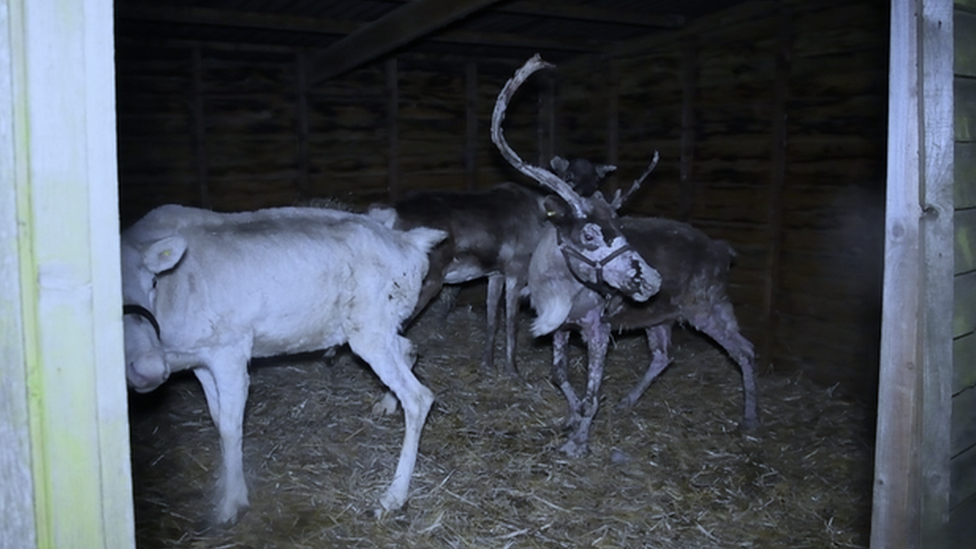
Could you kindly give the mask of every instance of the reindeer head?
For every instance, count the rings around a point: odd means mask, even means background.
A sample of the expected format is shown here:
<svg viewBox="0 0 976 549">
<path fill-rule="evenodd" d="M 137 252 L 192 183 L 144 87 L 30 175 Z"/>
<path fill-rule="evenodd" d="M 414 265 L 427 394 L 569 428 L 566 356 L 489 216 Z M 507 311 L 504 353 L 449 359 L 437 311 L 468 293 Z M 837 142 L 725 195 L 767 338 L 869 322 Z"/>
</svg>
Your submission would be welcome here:
<svg viewBox="0 0 976 549">
<path fill-rule="evenodd" d="M 499 94 L 493 111 L 491 132 L 492 140 L 506 160 L 514 167 L 554 193 L 546 201 L 548 216 L 557 233 L 558 245 L 575 277 L 588 286 L 602 293 L 619 291 L 638 301 L 645 301 L 659 290 L 661 279 L 659 273 L 648 265 L 630 245 L 622 233 L 616 213 L 622 202 L 619 195 L 609 204 L 599 192 L 583 197 L 572 185 L 549 170 L 526 163 L 513 151 L 504 138 L 501 126 L 508 103 L 520 85 L 532 74 L 540 69 L 553 67 L 537 54 L 527 61 L 505 85 Z"/>
<path fill-rule="evenodd" d="M 586 197 L 591 195 L 598 190 L 600 185 L 605 177 L 617 169 L 615 165 L 595 164 L 585 158 L 576 158 L 568 160 L 560 156 L 554 156 L 550 161 L 551 171 L 564 181 L 571 185 L 574 190 L 581 196 Z"/>
</svg>

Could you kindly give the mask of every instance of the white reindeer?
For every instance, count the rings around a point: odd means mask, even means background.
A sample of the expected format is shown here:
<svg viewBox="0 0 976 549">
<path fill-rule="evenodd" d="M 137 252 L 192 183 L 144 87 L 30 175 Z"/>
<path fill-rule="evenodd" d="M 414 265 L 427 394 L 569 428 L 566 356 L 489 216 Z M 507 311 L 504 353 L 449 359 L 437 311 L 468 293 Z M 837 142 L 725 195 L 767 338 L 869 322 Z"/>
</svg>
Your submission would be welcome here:
<svg viewBox="0 0 976 549">
<path fill-rule="evenodd" d="M 411 372 L 413 358 L 410 341 L 398 334 L 402 322 L 413 312 L 428 265 L 427 252 L 446 236 L 442 231 L 420 228 L 405 232 L 393 230 L 366 216 L 319 208 L 285 208 L 226 214 L 167 204 L 152 211 L 122 233 L 122 253 L 125 344 L 128 383 L 138 392 L 152 391 L 176 371 L 191 368 L 203 387 L 210 413 L 220 435 L 222 456 L 216 517 L 219 522 L 232 522 L 249 502 L 242 464 L 242 426 L 249 381 L 246 367 L 251 358 L 306 352 L 348 343 L 399 399 L 405 415 L 405 437 L 393 480 L 381 498 L 378 513 L 400 507 L 407 498 L 421 431 L 434 396 Z"/>
</svg>

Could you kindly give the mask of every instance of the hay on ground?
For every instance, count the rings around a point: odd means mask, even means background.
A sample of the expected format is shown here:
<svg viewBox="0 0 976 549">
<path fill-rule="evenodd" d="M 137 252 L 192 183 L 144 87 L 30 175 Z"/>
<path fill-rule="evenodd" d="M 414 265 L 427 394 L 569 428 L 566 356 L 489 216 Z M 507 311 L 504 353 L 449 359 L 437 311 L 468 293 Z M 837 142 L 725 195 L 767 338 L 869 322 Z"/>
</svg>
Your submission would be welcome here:
<svg viewBox="0 0 976 549">
<path fill-rule="evenodd" d="M 745 436 L 737 430 L 742 408 L 741 380 L 735 365 L 704 338 L 675 331 L 674 362 L 630 411 L 615 411 L 613 405 L 639 379 L 649 359 L 642 335 L 619 336 L 608 358 L 603 405 L 591 435 L 591 454 L 571 460 L 558 452 L 565 401 L 548 380 L 551 351 L 547 340 L 532 341 L 523 318 L 517 361 L 523 380 L 481 374 L 479 367 L 484 332 L 481 308 L 461 307 L 450 313 L 445 326 L 424 317 L 408 332 L 421 353 L 414 371 L 438 397 L 425 426 L 407 507 L 377 520 L 370 514 L 393 472 L 403 435 L 402 414 L 375 418 L 369 411 L 384 389 L 372 373 L 346 350 L 330 360 L 316 358 L 253 364 L 244 431 L 244 454 L 252 507 L 229 528 L 211 525 L 213 484 L 220 446 L 198 382 L 190 375 L 179 375 L 154 393 L 132 399 L 131 420 L 137 543 L 140 548 L 390 547 L 509 548 L 575 547 L 790 548 L 867 547 L 871 503 L 871 431 L 865 409 L 803 379 L 768 376 L 759 379 L 761 429 Z M 577 383 L 583 379 L 583 351 L 577 347 L 572 374 Z"/>
</svg>

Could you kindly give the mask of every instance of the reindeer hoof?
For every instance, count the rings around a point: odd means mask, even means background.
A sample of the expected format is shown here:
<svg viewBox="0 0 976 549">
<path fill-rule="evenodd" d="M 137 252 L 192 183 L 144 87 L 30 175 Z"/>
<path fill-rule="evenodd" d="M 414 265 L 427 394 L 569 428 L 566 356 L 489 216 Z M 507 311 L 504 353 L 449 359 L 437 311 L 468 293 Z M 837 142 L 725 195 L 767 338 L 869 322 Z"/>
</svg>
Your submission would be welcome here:
<svg viewBox="0 0 976 549">
<path fill-rule="evenodd" d="M 390 392 L 386 392 L 381 400 L 375 403 L 372 408 L 372 414 L 375 416 L 380 416 L 391 415 L 395 413 L 397 409 L 398 401 L 395 395 Z"/>
<path fill-rule="evenodd" d="M 636 399 L 633 399 L 628 396 L 623 398 L 619 401 L 615 407 L 616 412 L 624 412 L 629 411 L 633 407 L 636 402 Z"/>
<path fill-rule="evenodd" d="M 377 518 L 381 518 L 388 514 L 405 508 L 406 500 L 406 495 L 401 495 L 388 491 L 379 500 L 380 507 L 374 510 L 374 516 Z"/>
<path fill-rule="evenodd" d="M 570 439 L 564 445 L 560 447 L 560 452 L 572 458 L 579 458 L 589 453 L 588 442 L 580 442 Z"/>
<path fill-rule="evenodd" d="M 756 430 L 759 426 L 759 422 L 757 418 L 744 418 L 742 422 L 739 425 L 740 430 L 744 432 L 751 432 Z"/>
<path fill-rule="evenodd" d="M 507 363 L 501 367 L 500 372 L 512 379 L 521 381 L 522 377 L 519 373 L 514 365 L 515 364 Z"/>
<path fill-rule="evenodd" d="M 221 506 L 217 513 L 216 520 L 217 525 L 222 526 L 230 526 L 236 523 L 246 512 L 248 508 L 248 504 L 246 501 L 242 504 L 224 505 Z"/>
</svg>

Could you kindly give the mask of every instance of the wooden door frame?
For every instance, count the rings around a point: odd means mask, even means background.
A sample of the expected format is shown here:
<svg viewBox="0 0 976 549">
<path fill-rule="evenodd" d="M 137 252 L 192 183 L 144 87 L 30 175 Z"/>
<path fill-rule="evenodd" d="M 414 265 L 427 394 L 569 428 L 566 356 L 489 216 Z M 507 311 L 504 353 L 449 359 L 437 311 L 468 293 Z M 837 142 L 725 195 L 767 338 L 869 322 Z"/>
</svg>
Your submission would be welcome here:
<svg viewBox="0 0 976 549">
<path fill-rule="evenodd" d="M 80 547 L 109 549 L 135 547 L 126 393 L 122 337 L 118 197 L 116 150 L 113 6 L 112 0 L 0 0 L 0 349 L 0 473 L 0 538 L 5 547 Z"/>
<path fill-rule="evenodd" d="M 871 543 L 872 548 L 946 547 L 948 516 L 952 362 L 953 239 L 953 0 L 892 0 L 891 7 L 887 186 L 881 356 Z"/>
</svg>

